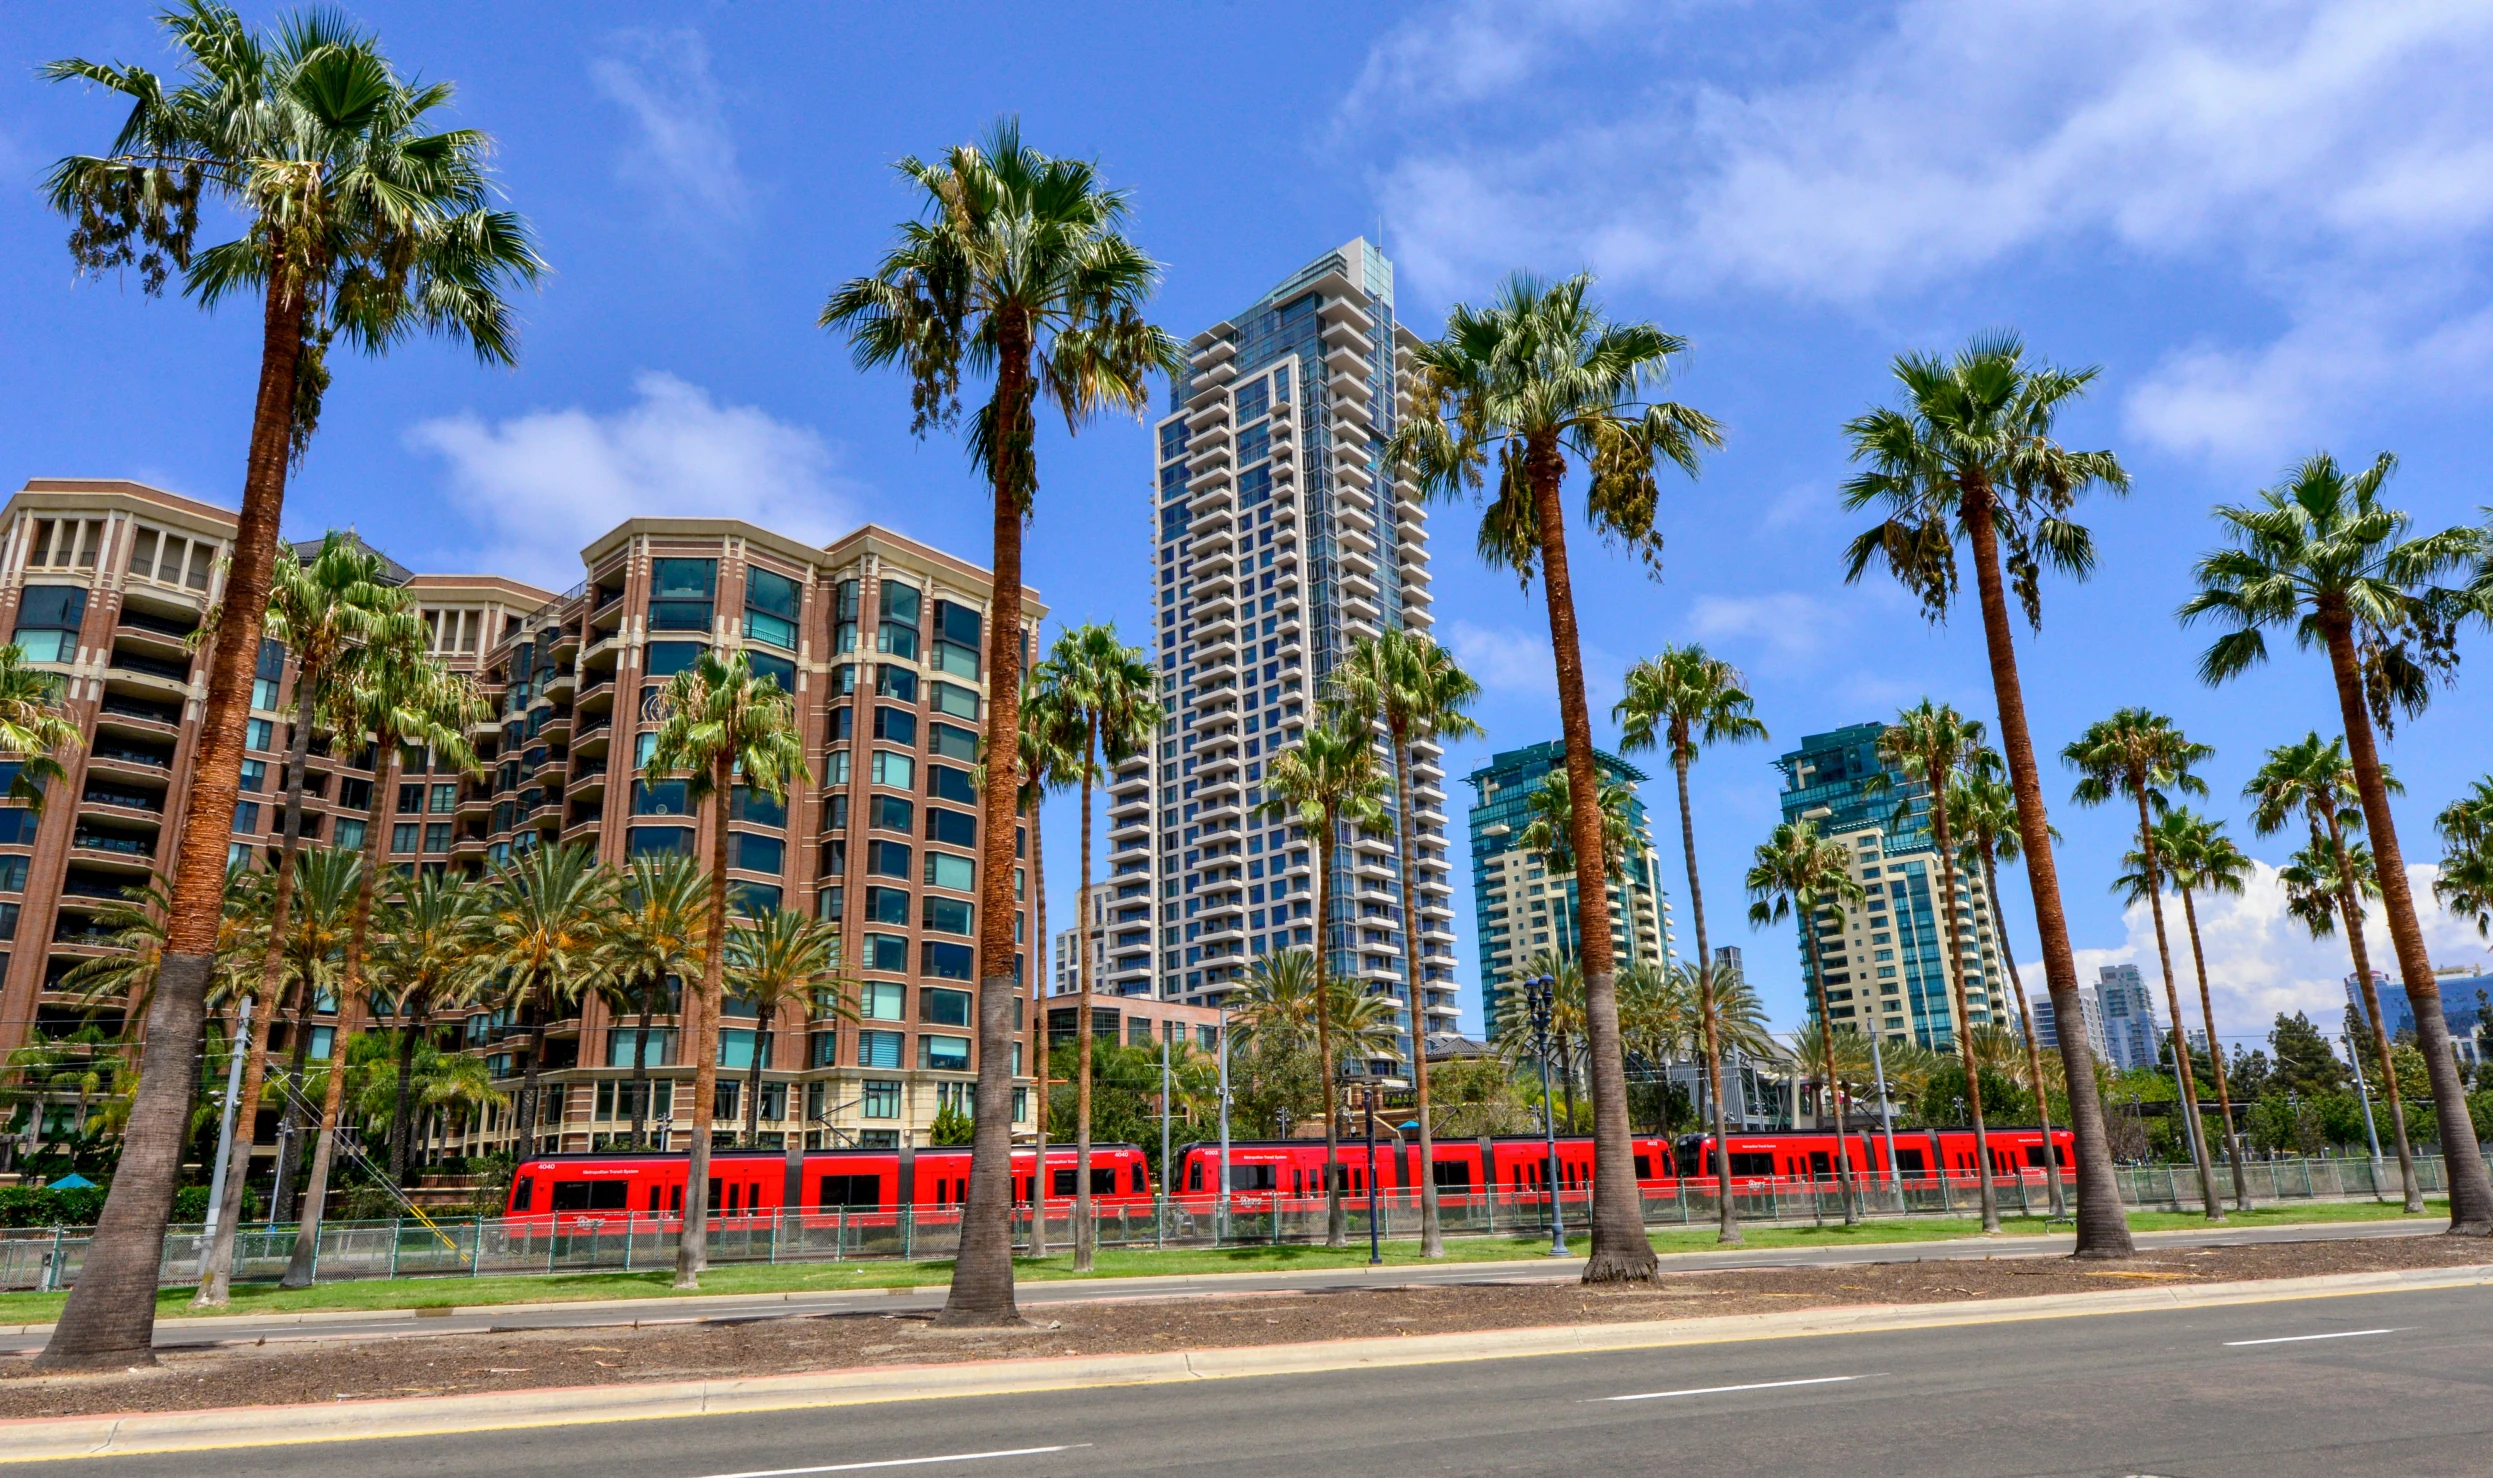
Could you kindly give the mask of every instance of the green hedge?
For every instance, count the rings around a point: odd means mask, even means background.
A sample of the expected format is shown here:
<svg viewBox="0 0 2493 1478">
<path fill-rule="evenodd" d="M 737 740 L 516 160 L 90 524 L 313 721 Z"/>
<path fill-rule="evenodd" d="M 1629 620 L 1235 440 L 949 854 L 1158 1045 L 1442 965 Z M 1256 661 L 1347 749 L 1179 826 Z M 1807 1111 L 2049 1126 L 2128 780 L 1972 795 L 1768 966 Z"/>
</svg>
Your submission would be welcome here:
<svg viewBox="0 0 2493 1478">
<path fill-rule="evenodd" d="M 93 1225 L 99 1218 L 106 1196 L 105 1187 L 91 1187 L 56 1190 L 46 1188 L 0 1187 L 0 1227 L 23 1228 L 61 1225 L 80 1226 Z"/>
</svg>

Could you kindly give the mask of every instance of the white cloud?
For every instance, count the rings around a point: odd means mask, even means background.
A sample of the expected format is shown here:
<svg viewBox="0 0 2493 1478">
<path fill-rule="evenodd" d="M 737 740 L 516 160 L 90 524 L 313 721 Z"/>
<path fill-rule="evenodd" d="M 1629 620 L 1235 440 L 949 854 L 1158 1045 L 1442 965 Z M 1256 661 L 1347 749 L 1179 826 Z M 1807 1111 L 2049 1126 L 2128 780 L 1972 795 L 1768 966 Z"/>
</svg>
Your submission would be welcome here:
<svg viewBox="0 0 2493 1478">
<path fill-rule="evenodd" d="M 1500 0 L 1463 0 L 1433 15 L 1396 26 L 1372 50 L 1341 109 L 1347 120 L 1384 111 L 1469 104 L 1513 90 L 1549 62 L 1557 46 L 1577 40 L 1630 7 L 1621 0 L 1535 0 L 1529 5 Z"/>
<path fill-rule="evenodd" d="M 1831 602 L 1795 591 L 1749 597 L 1701 596 L 1692 605 L 1689 619 L 1696 636 L 1708 641 L 1731 639 L 1738 643 L 1761 645 L 1776 665 L 1808 665 L 1823 649 L 1840 617 Z"/>
<path fill-rule="evenodd" d="M 1443 639 L 1464 669 L 1481 685 L 1486 696 L 1498 703 L 1548 704 L 1547 721 L 1553 738 L 1557 729 L 1557 683 L 1555 666 L 1546 632 L 1479 625 L 1459 618 L 1448 625 Z M 1587 644 L 1581 650 L 1589 708 L 1595 725 L 1604 723 L 1620 692 L 1617 675 L 1625 670 L 1625 663 L 1601 648 Z"/>
<path fill-rule="evenodd" d="M 2259 861 L 2241 897 L 2195 898 L 2220 1036 L 2229 1042 L 2257 1046 L 2280 1013 L 2304 1012 L 2325 1029 L 2334 1032 L 2345 1008 L 2344 982 L 2353 972 L 2344 931 L 2316 941 L 2288 913 L 2276 867 Z M 2482 961 L 2486 946 L 2468 920 L 2442 911 L 2431 892 L 2437 867 L 2419 863 L 2407 869 L 2426 943 L 2436 965 L 2468 964 Z M 2103 964 L 2137 963 L 2157 996 L 2159 1021 L 2166 1016 L 2152 916 L 2144 903 L 2131 906 L 2124 915 L 2126 937 L 2121 946 L 2075 950 L 2081 983 L 2092 983 Z M 2165 910 L 2176 978 L 2190 1030 L 2204 1029 L 2188 935 L 2178 898 L 2167 896 Z M 2366 937 L 2372 966 L 2394 981 L 2400 977 L 2382 906 L 2375 900 L 2367 910 Z M 2026 963 L 2019 970 L 2030 995 L 2045 990 L 2041 964 Z"/>
<path fill-rule="evenodd" d="M 617 177 L 650 193 L 674 223 L 701 233 L 742 224 L 750 213 L 750 188 L 741 171 L 704 39 L 696 30 L 628 31 L 613 36 L 609 53 L 593 61 L 589 71 L 600 92 L 628 113 L 636 134 L 617 166 Z"/>
<path fill-rule="evenodd" d="M 800 539 L 822 542 L 854 525 L 857 487 L 838 473 L 834 454 L 812 430 L 780 422 L 755 406 L 720 406 L 707 391 L 663 372 L 647 372 L 635 379 L 636 402 L 605 416 L 577 408 L 532 412 L 490 425 L 470 414 L 421 422 L 406 433 L 409 446 L 438 455 L 448 464 L 451 502 L 483 529 L 477 559 L 560 589 L 579 578 L 579 550 L 623 519 L 638 516 L 702 516 L 746 519 Z"/>
</svg>

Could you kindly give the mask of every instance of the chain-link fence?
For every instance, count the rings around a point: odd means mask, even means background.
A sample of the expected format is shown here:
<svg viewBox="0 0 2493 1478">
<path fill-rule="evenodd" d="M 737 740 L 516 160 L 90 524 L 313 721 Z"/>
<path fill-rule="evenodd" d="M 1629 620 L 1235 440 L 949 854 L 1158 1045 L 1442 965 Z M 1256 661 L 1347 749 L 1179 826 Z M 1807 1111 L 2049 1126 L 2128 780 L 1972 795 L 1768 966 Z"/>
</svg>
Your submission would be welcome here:
<svg viewBox="0 0 2493 1478">
<path fill-rule="evenodd" d="M 672 1266 L 682 1219 L 672 1215 L 566 1213 L 516 1218 L 323 1222 L 314 1267 L 319 1282 L 410 1276 L 472 1277 L 626 1271 Z M 958 1206 L 911 1211 L 839 1210 L 711 1217 L 707 1236 L 711 1264 L 950 1259 L 957 1249 L 962 1211 Z M 1317 1243 L 1327 1239 L 1329 1210 L 1323 1197 L 1239 1195 L 1175 1197 L 1157 1204 L 1101 1205 L 1096 1211 L 1099 1247 L 1126 1249 L 1196 1248 Z M 1860 1179 L 1848 1190 L 1836 1180 L 1738 1180 L 1732 1198 L 1738 1220 L 1763 1224 L 1841 1222 L 1848 1194 L 1864 1217 L 1961 1217 L 1979 1211 L 1979 1185 L 1971 1173 Z M 2359 1158 L 2255 1161 L 2243 1166 L 2254 1204 L 2398 1198 L 2398 1169 Z M 92 1228 L 0 1231 L 0 1290 L 58 1290 L 75 1281 Z M 1442 1193 L 1439 1220 L 1449 1237 L 1547 1233 L 1553 1208 L 1545 1192 Z M 2123 1203 L 2145 1209 L 2202 1210 L 2196 1171 L 2188 1165 L 2145 1165 L 2115 1170 Z M 1380 1238 L 1416 1239 L 1421 1215 L 1416 1191 L 1345 1196 L 1345 1228 L 1352 1240 L 1367 1240 L 1372 1215 Z M 1644 1187 L 1644 1219 L 1655 1228 L 1710 1225 L 1719 1219 L 1718 1191 L 1710 1180 Z M 235 1282 L 275 1281 L 286 1270 L 296 1236 L 292 1225 L 244 1227 L 236 1236 Z M 2043 1171 L 1998 1177 L 1995 1194 L 2005 1215 L 2049 1216 L 2052 1198 Z M 203 1227 L 179 1226 L 168 1231 L 161 1274 L 167 1287 L 195 1282 L 205 1242 Z M 1570 1233 L 1584 1230 L 1589 1189 L 1562 1189 L 1555 1210 Z M 1070 1204 L 1050 1203 L 1045 1241 L 1053 1251 L 1070 1247 L 1074 1223 Z M 2414 1162 L 2424 1191 L 2437 1194 L 2447 1184 L 2438 1156 Z M 1029 1247 L 1031 1216 L 1027 1206 L 1015 1210 L 1014 1241 Z M 2232 1199 L 2231 1170 L 2218 1167 L 2219 1199 Z"/>
</svg>

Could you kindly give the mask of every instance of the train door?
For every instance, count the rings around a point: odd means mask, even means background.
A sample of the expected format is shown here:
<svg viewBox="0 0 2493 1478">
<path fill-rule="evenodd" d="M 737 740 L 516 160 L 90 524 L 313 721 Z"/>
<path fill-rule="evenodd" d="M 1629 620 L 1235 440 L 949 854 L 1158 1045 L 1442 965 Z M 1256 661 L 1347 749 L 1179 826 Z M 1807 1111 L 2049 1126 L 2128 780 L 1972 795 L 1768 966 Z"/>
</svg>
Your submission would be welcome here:
<svg viewBox="0 0 2493 1478">
<path fill-rule="evenodd" d="M 1824 1150 L 1814 1150 L 1810 1152 L 1811 1178 L 1818 1181 L 1830 1180 L 1834 1177 L 1829 1153 Z"/>
</svg>

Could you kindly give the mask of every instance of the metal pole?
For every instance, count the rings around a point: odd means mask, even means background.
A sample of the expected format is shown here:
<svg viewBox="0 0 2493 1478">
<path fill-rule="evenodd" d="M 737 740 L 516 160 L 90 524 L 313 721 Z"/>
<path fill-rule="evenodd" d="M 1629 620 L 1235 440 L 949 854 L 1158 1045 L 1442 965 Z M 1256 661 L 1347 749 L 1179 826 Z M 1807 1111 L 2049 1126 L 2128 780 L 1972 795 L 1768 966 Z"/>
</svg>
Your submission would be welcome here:
<svg viewBox="0 0 2493 1478">
<path fill-rule="evenodd" d="M 2383 1174 L 2383 1163 L 2363 1071 L 2360 1051 L 2348 1036 L 2341 1035 L 2340 1041 L 2346 1045 L 2357 1083 L 2370 1150 L 2370 1165 L 2376 1199 Z"/>
<path fill-rule="evenodd" d="M 1161 1036 L 1162 1097 L 1161 1116 L 1161 1183 L 1155 1240 L 1156 1244 L 1164 1249 L 1169 1195 L 1171 1187 L 1170 1103 L 1171 1091 L 1170 1037 L 1168 1025 L 1164 1024 Z"/>
<path fill-rule="evenodd" d="M 1559 1197 L 1561 1174 L 1555 1134 L 1553 1101 L 1551 1097 L 1548 1024 L 1554 1000 L 1555 977 L 1541 976 L 1527 983 L 1527 999 L 1534 1018 L 1543 1096 L 1543 1114 L 1547 1155 L 1552 1243 L 1549 1254 L 1553 1257 L 1569 1257 L 1563 1225 L 1563 1210 Z"/>
<path fill-rule="evenodd" d="M 1364 1095 L 1367 1168 L 1367 1193 L 1371 1240 L 1371 1266 L 1381 1265 L 1381 1246 L 1378 1222 L 1378 1196 L 1375 1130 L 1376 1085 L 1369 1084 Z"/>
<path fill-rule="evenodd" d="M 1880 1043 L 1882 1034 L 1874 1029 L 1870 1034 L 1875 1079 L 1880 1099 L 1881 1119 L 1887 1154 L 1887 1175 L 1891 1180 L 1898 1176 L 1898 1167 L 1888 1089 L 1883 1070 L 1883 1056 Z M 1899 1210 L 1902 1211 L 1901 1181 L 1897 1180 L 1899 1191 Z"/>
<path fill-rule="evenodd" d="M 1230 1133 L 1229 1044 L 1226 1021 L 1227 1009 L 1225 995 L 1218 1007 L 1219 1059 L 1219 1120 L 1218 1213 L 1216 1217 L 1216 1242 L 1229 1213 L 1231 1192 Z"/>
<path fill-rule="evenodd" d="M 230 1044 L 230 1060 L 216 1153 L 200 1249 L 200 1278 L 206 1278 L 210 1250 L 216 1236 L 230 1159 L 230 1148 L 238 1105 L 240 1080 L 248 1046 L 253 997 L 245 994 L 240 1004 L 235 1034 Z"/>
</svg>

